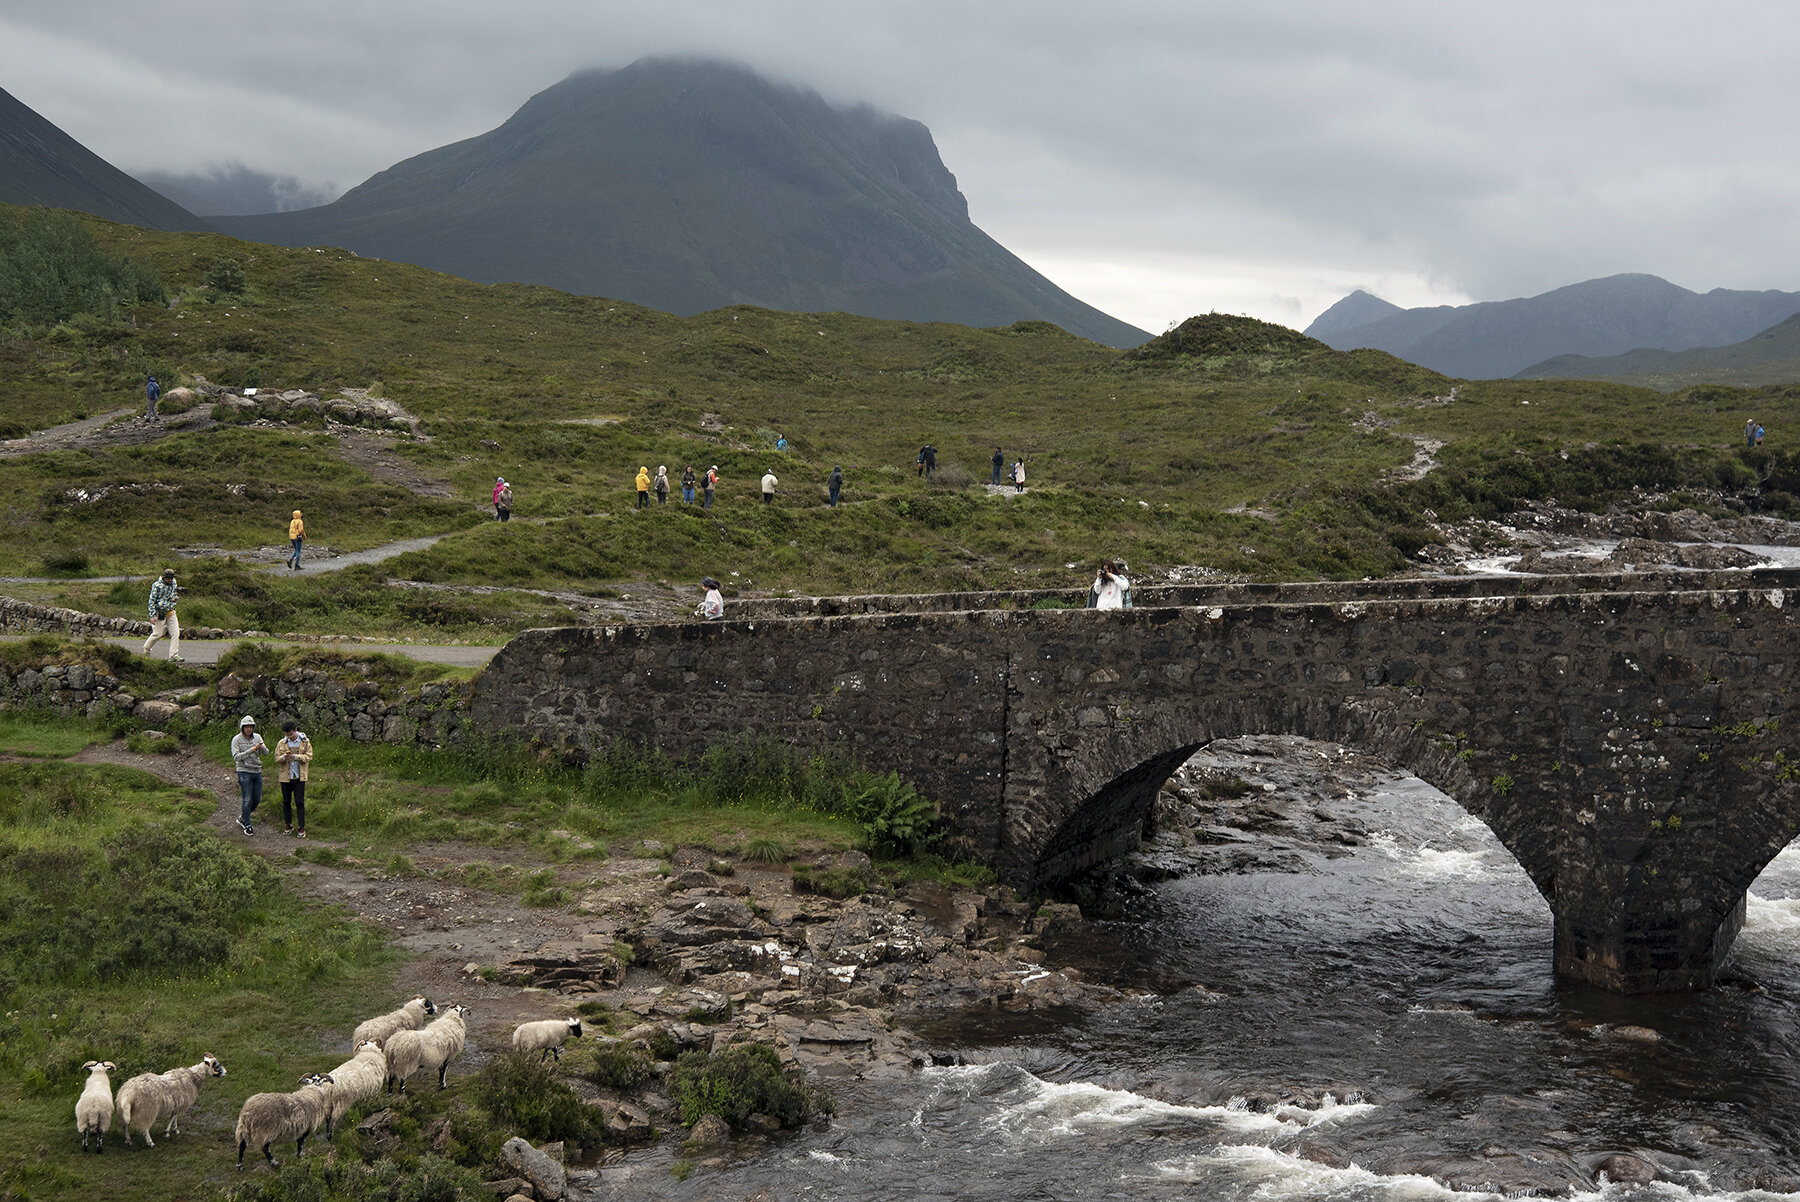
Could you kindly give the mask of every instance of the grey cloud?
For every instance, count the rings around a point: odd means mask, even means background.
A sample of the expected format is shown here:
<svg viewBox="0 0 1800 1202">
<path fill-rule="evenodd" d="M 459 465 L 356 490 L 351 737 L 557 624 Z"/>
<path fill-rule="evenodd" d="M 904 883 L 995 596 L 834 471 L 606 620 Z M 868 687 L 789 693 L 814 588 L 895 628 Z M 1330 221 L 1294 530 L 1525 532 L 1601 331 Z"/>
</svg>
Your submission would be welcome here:
<svg viewBox="0 0 1800 1202">
<path fill-rule="evenodd" d="M 0 40 L 28 34 L 34 53 L 13 64 L 10 90 L 127 170 L 192 171 L 229 158 L 262 172 L 352 184 L 402 158 L 495 127 L 531 95 L 578 68 L 621 65 L 649 53 L 730 57 L 843 101 L 868 102 L 928 123 L 981 223 L 1005 243 L 1051 247 L 1067 262 L 1109 254 L 1149 272 L 1157 257 L 1267 263 L 1270 316 L 1293 322 L 1295 264 L 1319 263 L 1316 275 L 1408 278 L 1481 299 L 1518 295 L 1620 270 L 1658 272 L 1691 287 L 1800 287 L 1785 274 L 1800 248 L 1787 78 L 1800 16 L 1776 2 L 1727 4 L 1707 14 L 1660 0 L 1473 6 L 1411 0 L 1364 6 L 1321 0 L 1255 5 L 1133 0 L 1105 7 L 1068 0 L 817 4 L 698 1 L 658 6 L 569 0 L 510 6 L 322 0 L 250 8 L 217 0 L 170 0 L 156 7 L 98 0 L 0 16 Z M 1176 315 L 1119 314 L 1154 329 Z"/>
</svg>

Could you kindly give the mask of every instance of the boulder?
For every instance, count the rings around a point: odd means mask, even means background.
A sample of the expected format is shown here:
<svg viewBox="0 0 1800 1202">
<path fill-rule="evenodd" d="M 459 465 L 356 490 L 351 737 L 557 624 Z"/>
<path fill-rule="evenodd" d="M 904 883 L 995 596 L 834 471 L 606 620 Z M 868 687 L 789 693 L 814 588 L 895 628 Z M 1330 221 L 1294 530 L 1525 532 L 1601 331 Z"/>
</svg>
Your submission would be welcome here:
<svg viewBox="0 0 1800 1202">
<path fill-rule="evenodd" d="M 146 700 L 137 703 L 132 712 L 134 717 L 159 725 L 166 723 L 180 714 L 181 706 L 174 702 L 159 700 Z"/>
<path fill-rule="evenodd" d="M 733 1135 L 729 1124 L 717 1115 L 708 1114 L 704 1116 L 692 1126 L 689 1132 L 689 1142 L 702 1147 L 712 1147 L 726 1145 L 732 1142 Z"/>
<path fill-rule="evenodd" d="M 622 1103 L 607 1124 L 608 1130 L 613 1137 L 623 1142 L 634 1143 L 648 1141 L 654 1137 L 654 1129 L 648 1114 L 640 1108 L 629 1103 Z"/>
<path fill-rule="evenodd" d="M 564 1197 L 566 1192 L 566 1174 L 563 1166 L 518 1136 L 514 1136 L 505 1141 L 501 1150 L 502 1161 L 512 1170 L 531 1183 L 537 1198 L 546 1202 Z"/>
<path fill-rule="evenodd" d="M 675 946 L 697 946 L 741 937 L 756 921 L 756 915 L 744 904 L 734 899 L 721 897 L 673 900 L 659 911 L 645 927 L 647 937 Z"/>
</svg>

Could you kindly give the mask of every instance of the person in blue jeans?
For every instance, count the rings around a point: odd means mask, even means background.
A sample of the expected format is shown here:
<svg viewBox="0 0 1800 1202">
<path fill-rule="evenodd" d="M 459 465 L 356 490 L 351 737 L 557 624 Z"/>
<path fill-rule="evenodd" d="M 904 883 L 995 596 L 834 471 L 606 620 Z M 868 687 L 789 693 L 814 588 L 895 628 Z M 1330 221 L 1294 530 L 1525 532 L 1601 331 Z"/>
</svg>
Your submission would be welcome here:
<svg viewBox="0 0 1800 1202">
<path fill-rule="evenodd" d="M 239 733 L 231 739 L 230 750 L 238 776 L 241 804 L 239 826 L 246 835 L 254 834 L 252 819 L 255 809 L 260 805 L 262 790 L 262 757 L 269 749 L 256 729 L 255 718 L 245 714 L 241 720 Z"/>
<path fill-rule="evenodd" d="M 991 484 L 997 487 L 1001 485 L 1004 460 L 1001 448 L 995 447 L 991 462 Z"/>
</svg>

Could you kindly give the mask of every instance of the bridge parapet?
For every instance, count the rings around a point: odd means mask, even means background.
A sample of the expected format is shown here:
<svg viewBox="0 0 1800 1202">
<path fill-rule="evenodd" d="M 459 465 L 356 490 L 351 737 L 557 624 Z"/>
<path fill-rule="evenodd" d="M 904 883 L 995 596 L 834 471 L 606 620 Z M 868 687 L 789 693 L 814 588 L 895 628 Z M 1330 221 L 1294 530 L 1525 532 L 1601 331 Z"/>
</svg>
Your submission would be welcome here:
<svg viewBox="0 0 1800 1202">
<path fill-rule="evenodd" d="M 1800 830 L 1799 759 L 1783 726 L 1794 669 L 1798 573 L 1735 574 L 1736 588 L 1480 591 L 1325 588 L 1114 611 L 1000 608 L 539 631 L 519 636 L 475 684 L 475 721 L 557 743 L 593 746 L 619 737 L 689 756 L 724 738 L 765 733 L 804 748 L 844 747 L 872 767 L 896 769 L 940 803 L 961 845 L 1024 890 L 1041 886 L 1132 847 L 1158 788 L 1189 753 L 1219 736 L 1285 732 L 1361 746 L 1439 786 L 1492 828 L 1549 900 L 1556 924 L 1556 969 L 1564 975 L 1625 992 L 1705 986 L 1737 931 L 1749 881 Z"/>
</svg>

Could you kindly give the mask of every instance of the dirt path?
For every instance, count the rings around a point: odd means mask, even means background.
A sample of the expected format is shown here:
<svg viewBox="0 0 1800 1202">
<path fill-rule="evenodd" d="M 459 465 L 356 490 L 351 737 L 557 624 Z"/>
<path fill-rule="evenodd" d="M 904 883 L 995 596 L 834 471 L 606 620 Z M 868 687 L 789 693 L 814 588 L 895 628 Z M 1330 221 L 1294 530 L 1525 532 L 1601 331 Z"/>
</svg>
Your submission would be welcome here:
<svg viewBox="0 0 1800 1202">
<path fill-rule="evenodd" d="M 273 772 L 265 774 L 265 794 L 249 837 L 236 824 L 240 805 L 235 771 L 189 746 L 169 755 L 132 753 L 122 741 L 90 746 L 69 762 L 119 765 L 139 769 L 180 788 L 210 793 L 217 804 L 204 824 L 220 837 L 264 858 L 283 873 L 291 887 L 306 897 L 340 906 L 380 928 L 416 957 L 403 971 L 402 993 L 418 992 L 442 1002 L 460 1002 L 471 1007 L 469 1068 L 508 1044 L 512 1028 L 525 1019 L 541 1018 L 552 1011 L 540 993 L 490 984 L 463 970 L 470 962 L 491 966 L 553 939 L 578 938 L 588 930 L 584 921 L 564 911 L 527 908 L 514 896 L 464 888 L 430 877 L 391 874 L 384 865 L 322 865 L 298 858 L 298 849 L 332 849 L 354 857 L 360 849 L 314 826 L 305 842 L 282 834 L 280 793 Z M 453 847 L 437 858 L 421 855 L 415 867 L 420 873 L 482 857 L 484 849 Z M 612 867 L 615 873 L 639 864 L 653 878 L 661 862 L 624 861 Z"/>
</svg>

